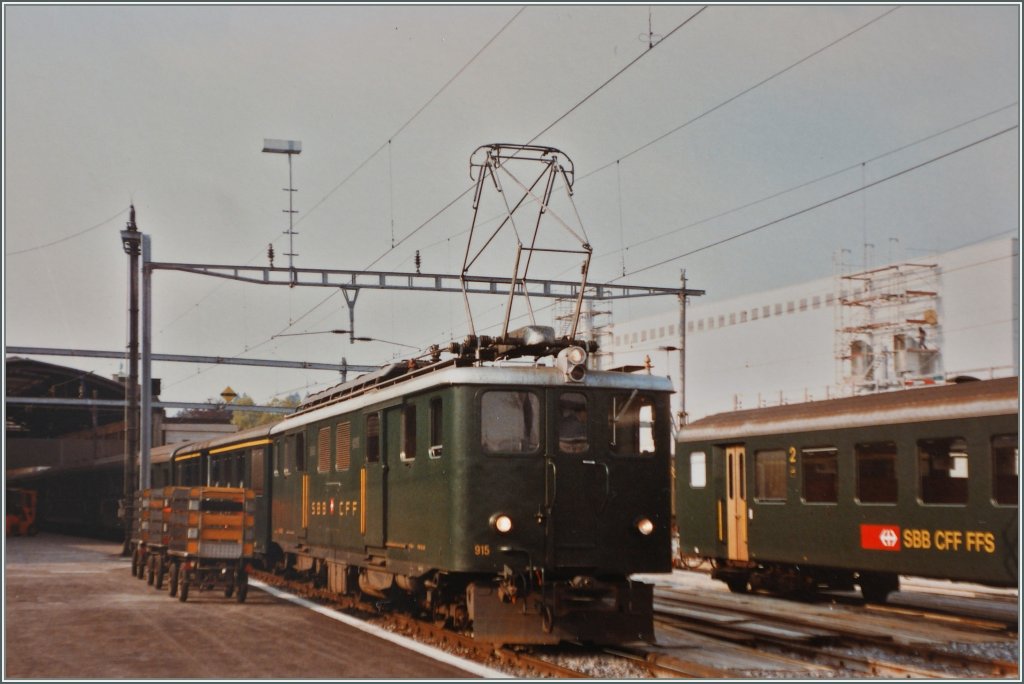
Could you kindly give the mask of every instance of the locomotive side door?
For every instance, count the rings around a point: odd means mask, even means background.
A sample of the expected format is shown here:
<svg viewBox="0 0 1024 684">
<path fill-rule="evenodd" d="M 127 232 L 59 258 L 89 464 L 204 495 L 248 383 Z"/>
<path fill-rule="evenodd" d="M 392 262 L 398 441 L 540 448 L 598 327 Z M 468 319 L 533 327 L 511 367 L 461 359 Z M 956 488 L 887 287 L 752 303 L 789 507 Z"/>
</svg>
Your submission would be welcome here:
<svg viewBox="0 0 1024 684">
<path fill-rule="evenodd" d="M 744 445 L 726 446 L 726 486 L 725 509 L 728 558 L 732 560 L 743 561 L 749 560 L 747 530 L 747 489 L 745 463 L 745 450 Z"/>
<path fill-rule="evenodd" d="M 389 462 L 398 458 L 394 454 L 399 447 L 401 409 L 397 406 L 364 415 L 365 455 L 365 462 L 360 481 L 360 530 L 364 537 L 364 544 L 369 547 L 384 547 L 386 538 L 387 482 Z"/>
</svg>

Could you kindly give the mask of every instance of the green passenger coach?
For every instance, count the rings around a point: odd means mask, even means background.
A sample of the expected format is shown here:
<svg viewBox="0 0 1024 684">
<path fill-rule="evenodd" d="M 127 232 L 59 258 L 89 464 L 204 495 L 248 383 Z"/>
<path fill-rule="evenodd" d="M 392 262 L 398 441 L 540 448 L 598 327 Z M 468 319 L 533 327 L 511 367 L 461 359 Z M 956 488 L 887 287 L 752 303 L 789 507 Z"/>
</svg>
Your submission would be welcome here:
<svg viewBox="0 0 1024 684">
<path fill-rule="evenodd" d="M 715 415 L 686 426 L 678 435 L 676 501 L 681 554 L 712 560 L 713 575 L 737 592 L 759 589 L 785 594 L 829 588 L 848 589 L 859 586 L 866 600 L 881 601 L 898 588 L 900 574 L 1018 587 L 1019 566 L 1018 492 L 1019 488 L 1018 379 L 969 382 Z"/>
</svg>

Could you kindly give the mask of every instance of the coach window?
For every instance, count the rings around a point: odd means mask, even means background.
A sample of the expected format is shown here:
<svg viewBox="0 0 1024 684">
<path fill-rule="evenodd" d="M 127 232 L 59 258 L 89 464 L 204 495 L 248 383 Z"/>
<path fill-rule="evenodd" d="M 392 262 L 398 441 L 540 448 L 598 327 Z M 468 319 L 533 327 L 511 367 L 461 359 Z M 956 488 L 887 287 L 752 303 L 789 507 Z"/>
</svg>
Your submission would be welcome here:
<svg viewBox="0 0 1024 684">
<path fill-rule="evenodd" d="M 523 454 L 537 452 L 540 442 L 540 402 L 538 396 L 530 392 L 520 391 L 487 391 L 481 396 L 481 444 L 485 453 L 510 453 Z"/>
<path fill-rule="evenodd" d="M 919 465 L 920 499 L 924 504 L 966 504 L 968 487 L 968 457 L 965 439 L 958 437 L 918 440 L 918 461 Z"/>
<path fill-rule="evenodd" d="M 700 451 L 690 453 L 690 487 L 694 489 L 698 489 L 706 487 L 707 479 L 707 465 L 706 452 Z"/>
<path fill-rule="evenodd" d="M 417 428 L 416 417 L 416 406 L 413 404 L 408 404 L 403 407 L 402 414 L 402 444 L 400 457 L 404 462 L 416 459 L 416 432 Z"/>
<path fill-rule="evenodd" d="M 786 452 L 780 449 L 756 451 L 754 455 L 754 472 L 755 500 L 759 502 L 784 502 L 786 498 L 786 473 L 787 469 L 786 460 Z"/>
<path fill-rule="evenodd" d="M 329 472 L 331 459 L 331 428 L 328 426 L 320 429 L 318 433 L 317 454 L 317 473 L 323 473 Z"/>
<path fill-rule="evenodd" d="M 653 454 L 655 450 L 654 429 L 654 401 L 649 397 L 639 395 L 636 390 L 631 393 L 613 396 L 609 409 L 609 430 L 610 440 L 609 447 L 612 453 L 622 456 L 645 455 Z"/>
<path fill-rule="evenodd" d="M 803 500 L 808 503 L 838 503 L 838 450 L 832 447 L 802 449 L 801 456 L 803 476 Z"/>
<path fill-rule="evenodd" d="M 589 451 L 587 398 L 584 394 L 574 392 L 560 394 L 558 405 L 559 417 L 558 430 L 559 450 L 563 453 L 583 453 Z"/>
<path fill-rule="evenodd" d="M 366 447 L 366 463 L 378 463 L 380 459 L 380 418 L 378 413 L 366 414 L 365 421 Z"/>
<path fill-rule="evenodd" d="M 879 442 L 855 444 L 856 479 L 856 497 L 860 503 L 898 503 L 898 486 L 896 470 L 897 449 L 895 442 Z"/>
<path fill-rule="evenodd" d="M 342 422 L 337 424 L 336 428 L 335 445 L 335 469 L 338 471 L 345 471 L 349 470 L 351 462 L 351 424 L 348 422 Z"/>
<path fill-rule="evenodd" d="M 999 435 L 992 438 L 993 476 L 993 500 L 997 505 L 1018 506 L 1019 463 L 1018 434 Z"/>
<path fill-rule="evenodd" d="M 250 463 L 250 481 L 251 487 L 257 495 L 263 494 L 264 485 L 264 472 L 265 450 L 262 446 L 258 448 L 253 448 L 251 452 Z"/>
</svg>

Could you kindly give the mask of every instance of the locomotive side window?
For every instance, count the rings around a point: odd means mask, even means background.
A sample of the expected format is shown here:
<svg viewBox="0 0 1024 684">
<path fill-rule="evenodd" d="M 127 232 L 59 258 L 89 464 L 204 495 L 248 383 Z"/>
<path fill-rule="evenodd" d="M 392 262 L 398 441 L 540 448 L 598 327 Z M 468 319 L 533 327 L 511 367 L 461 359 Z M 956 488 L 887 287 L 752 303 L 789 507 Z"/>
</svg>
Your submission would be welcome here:
<svg viewBox="0 0 1024 684">
<path fill-rule="evenodd" d="M 832 447 L 802 449 L 801 454 L 803 477 L 803 500 L 808 503 L 838 503 L 838 450 Z"/>
<path fill-rule="evenodd" d="M 993 464 L 993 500 L 997 505 L 1018 506 L 1019 463 L 1018 436 L 1014 435 L 998 435 L 993 437 L 991 445 Z"/>
<path fill-rule="evenodd" d="M 429 454 L 431 458 L 438 458 L 442 455 L 443 445 L 443 406 L 441 398 L 434 398 L 430 400 L 430 439 Z"/>
<path fill-rule="evenodd" d="M 379 462 L 380 458 L 380 418 L 378 413 L 367 414 L 365 421 L 366 447 L 366 463 Z"/>
<path fill-rule="evenodd" d="M 416 417 L 416 407 L 413 403 L 403 406 L 402 413 L 402 445 L 400 454 L 400 458 L 405 461 L 414 460 L 416 457 L 416 432 L 417 428 Z"/>
<path fill-rule="evenodd" d="M 586 396 L 578 392 L 561 393 L 558 404 L 559 418 L 558 430 L 559 450 L 564 453 L 583 453 L 589 451 L 588 426 L 588 413 Z"/>
<path fill-rule="evenodd" d="M 898 484 L 896 470 L 897 448 L 895 442 L 855 444 L 856 478 L 856 497 L 862 503 L 898 503 Z"/>
<path fill-rule="evenodd" d="M 920 498 L 924 504 L 966 504 L 968 487 L 968 457 L 965 440 L 959 437 L 918 440 L 918 451 Z"/>
<path fill-rule="evenodd" d="M 540 402 L 538 396 L 530 392 L 518 391 L 488 391 L 481 396 L 481 437 L 482 447 L 485 453 L 533 453 L 540 447 Z"/>
<path fill-rule="evenodd" d="M 335 448 L 336 456 L 335 469 L 339 471 L 345 471 L 349 470 L 351 462 L 351 424 L 348 422 L 338 423 L 336 430 L 336 441 Z"/>
<path fill-rule="evenodd" d="M 613 395 L 609 410 L 609 426 L 610 442 L 609 447 L 612 453 L 619 455 L 653 454 L 655 449 L 654 434 L 654 404 L 652 398 L 640 395 L 635 389 L 630 395 Z"/>
<path fill-rule="evenodd" d="M 701 451 L 690 453 L 690 488 L 705 488 L 707 481 L 707 465 L 706 452 Z"/>
<path fill-rule="evenodd" d="M 781 449 L 756 451 L 754 455 L 754 466 L 755 500 L 759 502 L 784 502 L 786 498 L 786 452 Z"/>
<path fill-rule="evenodd" d="M 320 429 L 318 433 L 317 456 L 317 469 L 318 473 L 325 473 L 330 470 L 331 452 L 330 448 L 331 444 L 330 434 L 331 430 L 329 426 Z"/>
</svg>

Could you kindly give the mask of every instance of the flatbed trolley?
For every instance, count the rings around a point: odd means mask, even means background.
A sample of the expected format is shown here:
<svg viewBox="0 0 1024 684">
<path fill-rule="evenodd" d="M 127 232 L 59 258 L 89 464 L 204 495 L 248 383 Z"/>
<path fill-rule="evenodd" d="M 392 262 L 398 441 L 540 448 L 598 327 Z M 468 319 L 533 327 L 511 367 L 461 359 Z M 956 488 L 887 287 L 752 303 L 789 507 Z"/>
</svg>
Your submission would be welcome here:
<svg viewBox="0 0 1024 684">
<path fill-rule="evenodd" d="M 171 488 L 157 488 L 139 491 L 136 496 L 131 543 L 132 553 L 132 574 L 140 579 L 146 577 L 149 584 L 161 590 L 167 569 L 168 520 L 169 516 L 168 497 Z"/>
<path fill-rule="evenodd" d="M 169 562 L 169 594 L 185 602 L 192 588 L 200 591 L 221 588 L 228 599 L 234 596 L 239 603 L 245 601 L 248 585 L 247 567 L 253 556 L 255 530 L 254 525 L 255 493 L 252 489 L 220 487 L 172 487 L 169 496 L 170 523 L 167 555 Z"/>
</svg>

